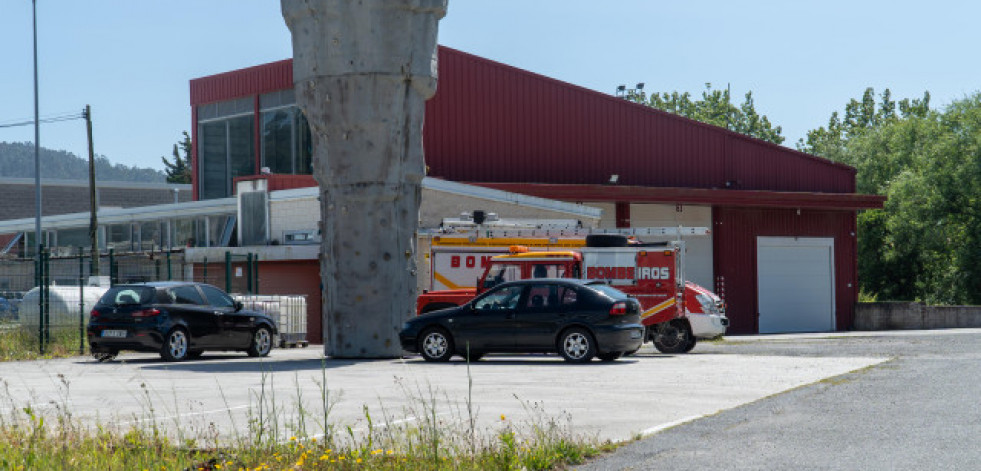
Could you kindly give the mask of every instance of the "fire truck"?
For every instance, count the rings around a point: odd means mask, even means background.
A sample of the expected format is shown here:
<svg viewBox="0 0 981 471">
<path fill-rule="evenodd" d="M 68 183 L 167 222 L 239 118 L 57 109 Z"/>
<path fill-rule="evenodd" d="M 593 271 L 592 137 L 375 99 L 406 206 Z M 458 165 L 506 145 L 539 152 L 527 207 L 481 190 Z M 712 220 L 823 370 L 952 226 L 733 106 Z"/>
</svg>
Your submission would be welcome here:
<svg viewBox="0 0 981 471">
<path fill-rule="evenodd" d="M 664 353 L 684 353 L 690 351 L 699 339 L 717 338 L 724 334 L 728 324 L 723 301 L 711 291 L 684 278 L 685 245 L 683 240 L 646 243 L 624 233 L 595 234 L 588 230 L 522 234 L 518 231 L 485 231 L 479 236 L 434 236 L 431 260 L 434 287 L 445 287 L 451 289 L 424 290 L 417 300 L 417 314 L 424 313 L 464 304 L 493 286 L 508 281 L 536 278 L 576 278 L 602 280 L 639 300 L 643 306 L 642 323 L 646 326 L 645 341 L 652 341 L 657 349 Z M 707 234 L 705 228 L 651 228 L 642 230 L 619 231 L 663 235 L 671 233 Z M 467 277 L 479 273 L 474 286 L 460 286 Z M 538 246 L 529 246 L 517 244 L 501 247 L 506 242 L 530 242 Z M 512 237 L 535 234 L 539 237 Z"/>
</svg>

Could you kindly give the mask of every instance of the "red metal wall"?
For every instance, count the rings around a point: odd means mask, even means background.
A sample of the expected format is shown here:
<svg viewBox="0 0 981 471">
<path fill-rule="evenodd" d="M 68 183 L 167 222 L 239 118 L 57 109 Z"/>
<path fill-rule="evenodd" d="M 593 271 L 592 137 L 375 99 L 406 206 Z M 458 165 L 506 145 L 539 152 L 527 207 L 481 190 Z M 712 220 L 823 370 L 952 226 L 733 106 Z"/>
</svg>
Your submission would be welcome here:
<svg viewBox="0 0 981 471">
<path fill-rule="evenodd" d="M 445 47 L 439 47 L 439 81 L 436 95 L 427 102 L 424 130 L 424 143 L 429 175 L 455 181 L 578 184 L 605 184 L 613 174 L 619 175 L 619 185 L 842 193 L 854 192 L 854 172 L 852 168 L 633 103 L 624 100 Z M 191 80 L 191 106 L 292 88 L 292 60 L 286 60 Z"/>
<path fill-rule="evenodd" d="M 851 328 L 854 317 L 854 306 L 857 301 L 856 262 L 855 213 L 850 211 L 801 210 L 800 215 L 791 209 L 713 208 L 714 271 L 718 282 L 720 275 L 725 281 L 724 291 L 731 323 L 728 334 L 749 334 L 758 332 L 757 237 L 834 237 L 835 294 L 836 330 L 847 330 Z M 722 291 L 716 286 L 716 291 Z"/>
<path fill-rule="evenodd" d="M 849 167 L 639 105 L 624 100 L 444 47 L 440 49 L 438 93 L 427 103 L 424 137 L 428 174 L 454 181 L 580 184 L 604 184 L 615 173 L 621 185 L 709 188 L 725 188 L 728 181 L 733 189 L 843 193 L 853 191 L 854 170 Z"/>
<path fill-rule="evenodd" d="M 317 260 L 299 260 L 295 261 L 260 261 L 259 268 L 259 287 L 262 294 L 306 295 L 307 311 L 307 341 L 313 344 L 322 344 L 322 319 L 321 312 L 322 302 L 320 282 L 319 264 Z"/>
</svg>

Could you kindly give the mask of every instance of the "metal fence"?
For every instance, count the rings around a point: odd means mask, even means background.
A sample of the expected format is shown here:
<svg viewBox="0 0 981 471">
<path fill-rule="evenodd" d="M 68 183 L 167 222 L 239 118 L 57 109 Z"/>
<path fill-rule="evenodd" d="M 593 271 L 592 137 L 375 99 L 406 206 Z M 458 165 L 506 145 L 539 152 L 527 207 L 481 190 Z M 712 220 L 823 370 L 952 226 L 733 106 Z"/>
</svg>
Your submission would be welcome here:
<svg viewBox="0 0 981 471">
<path fill-rule="evenodd" d="M 142 252 L 118 254 L 111 250 L 94 263 L 88 251 L 80 248 L 72 255 L 52 257 L 48 250 L 42 249 L 39 259 L 0 259 L 0 359 L 25 358 L 30 354 L 51 355 L 85 354 L 88 350 L 85 329 L 91 310 L 102 295 L 114 284 L 160 281 L 193 281 L 209 283 L 233 293 L 252 296 L 255 307 L 273 309 L 284 333 L 293 335 L 281 338 L 296 344 L 299 331 L 305 336 L 306 325 L 305 300 L 302 296 L 279 296 L 275 299 L 259 295 L 258 257 L 253 254 L 238 256 L 227 253 L 223 260 L 194 264 L 185 262 L 182 251 Z"/>
</svg>

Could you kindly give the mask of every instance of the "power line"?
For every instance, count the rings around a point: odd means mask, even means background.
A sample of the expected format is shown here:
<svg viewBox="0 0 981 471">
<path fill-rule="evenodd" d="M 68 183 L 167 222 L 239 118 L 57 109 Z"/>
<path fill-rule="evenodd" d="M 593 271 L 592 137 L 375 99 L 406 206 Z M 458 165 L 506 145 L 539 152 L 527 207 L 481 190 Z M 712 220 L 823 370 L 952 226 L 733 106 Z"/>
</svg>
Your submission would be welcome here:
<svg viewBox="0 0 981 471">
<path fill-rule="evenodd" d="M 84 112 L 82 113 L 77 113 L 52 116 L 47 118 L 42 118 L 37 122 L 44 124 L 80 119 L 84 119 Z M 4 123 L 0 123 L 0 128 L 9 128 L 32 125 L 34 124 L 34 120 L 27 120 L 23 121 Z"/>
</svg>

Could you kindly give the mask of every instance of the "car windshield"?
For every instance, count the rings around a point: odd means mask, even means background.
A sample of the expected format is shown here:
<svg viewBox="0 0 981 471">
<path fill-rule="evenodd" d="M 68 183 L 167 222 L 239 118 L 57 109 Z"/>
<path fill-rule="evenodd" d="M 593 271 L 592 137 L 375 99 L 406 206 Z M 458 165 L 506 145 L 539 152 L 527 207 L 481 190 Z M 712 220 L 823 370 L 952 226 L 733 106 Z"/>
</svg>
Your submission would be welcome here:
<svg viewBox="0 0 981 471">
<path fill-rule="evenodd" d="M 151 302 L 154 294 L 154 289 L 149 287 L 139 286 L 118 286 L 109 289 L 100 300 L 100 303 L 106 305 L 116 305 L 147 304 Z"/>
<path fill-rule="evenodd" d="M 610 286 L 603 284 L 598 283 L 587 285 L 592 289 L 600 292 L 614 300 L 628 298 L 629 296 L 625 293 L 617 289 Z"/>
</svg>

